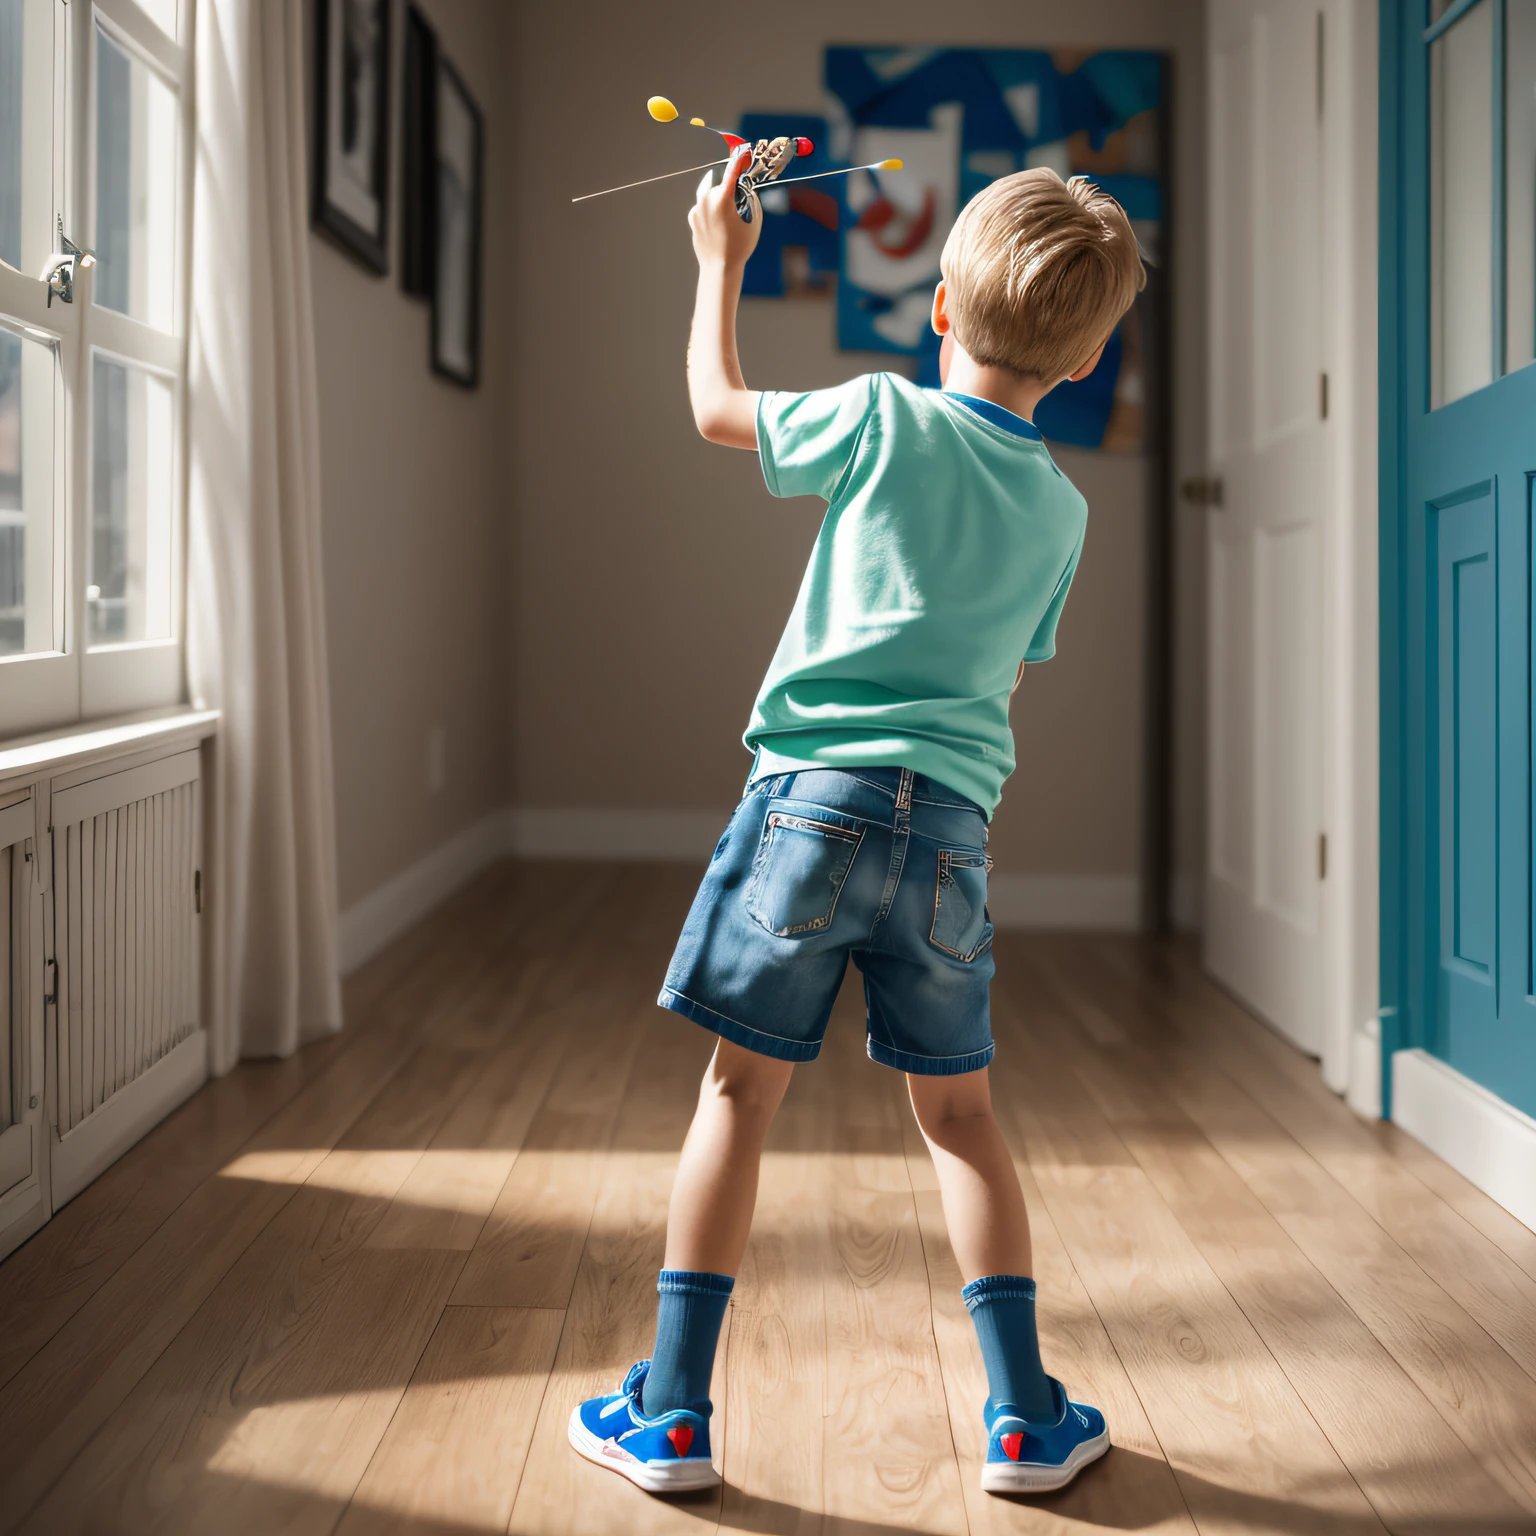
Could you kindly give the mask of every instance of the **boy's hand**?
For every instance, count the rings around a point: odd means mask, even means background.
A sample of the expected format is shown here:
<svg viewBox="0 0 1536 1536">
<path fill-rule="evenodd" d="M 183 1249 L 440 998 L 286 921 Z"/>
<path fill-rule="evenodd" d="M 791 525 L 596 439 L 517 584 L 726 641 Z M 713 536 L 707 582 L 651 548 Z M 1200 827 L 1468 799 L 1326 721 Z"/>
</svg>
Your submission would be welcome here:
<svg viewBox="0 0 1536 1536">
<path fill-rule="evenodd" d="M 688 217 L 695 253 L 701 268 L 712 263 L 738 270 L 744 266 L 759 240 L 762 226 L 762 210 L 755 191 L 751 192 L 753 219 L 745 223 L 736 211 L 735 192 L 740 176 L 751 165 L 752 151 L 743 145 L 734 154 L 719 187 L 712 186 L 712 173 L 706 173 L 698 188 L 697 200 Z"/>
</svg>

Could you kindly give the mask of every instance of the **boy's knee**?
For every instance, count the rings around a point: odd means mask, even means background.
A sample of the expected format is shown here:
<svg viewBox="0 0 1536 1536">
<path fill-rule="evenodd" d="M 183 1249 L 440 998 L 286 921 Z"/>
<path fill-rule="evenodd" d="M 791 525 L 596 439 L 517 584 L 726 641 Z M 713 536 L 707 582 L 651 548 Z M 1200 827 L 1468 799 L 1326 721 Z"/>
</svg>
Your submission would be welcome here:
<svg viewBox="0 0 1536 1536">
<path fill-rule="evenodd" d="M 908 1076 L 910 1097 L 917 1122 L 926 1136 L 941 1143 L 956 1129 L 972 1129 L 979 1124 L 992 1121 L 994 1116 L 984 1069 L 979 1073 L 948 1077 Z"/>
<path fill-rule="evenodd" d="M 793 1064 L 747 1050 L 721 1039 L 705 1074 L 702 1086 L 703 1094 L 729 1100 L 737 1110 L 771 1115 L 781 1100 L 793 1070 Z"/>
</svg>

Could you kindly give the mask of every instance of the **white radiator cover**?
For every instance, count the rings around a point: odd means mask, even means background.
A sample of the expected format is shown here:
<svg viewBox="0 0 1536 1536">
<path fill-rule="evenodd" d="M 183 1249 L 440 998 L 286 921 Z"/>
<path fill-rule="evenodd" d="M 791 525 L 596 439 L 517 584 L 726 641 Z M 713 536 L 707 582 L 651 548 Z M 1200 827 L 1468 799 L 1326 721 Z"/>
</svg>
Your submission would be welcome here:
<svg viewBox="0 0 1536 1536">
<path fill-rule="evenodd" d="M 200 755 L 193 749 L 88 781 L 55 794 L 52 803 L 54 944 L 57 973 L 53 1017 L 56 1126 L 62 1151 L 101 1115 L 102 1147 L 78 1148 L 62 1162 L 94 1166 L 114 1155 L 130 1129 L 141 1135 L 146 1113 L 168 1111 L 158 1100 L 186 1096 L 188 1052 L 176 1049 L 199 1031 Z M 55 1189 L 55 1207 L 74 1190 Z"/>
</svg>

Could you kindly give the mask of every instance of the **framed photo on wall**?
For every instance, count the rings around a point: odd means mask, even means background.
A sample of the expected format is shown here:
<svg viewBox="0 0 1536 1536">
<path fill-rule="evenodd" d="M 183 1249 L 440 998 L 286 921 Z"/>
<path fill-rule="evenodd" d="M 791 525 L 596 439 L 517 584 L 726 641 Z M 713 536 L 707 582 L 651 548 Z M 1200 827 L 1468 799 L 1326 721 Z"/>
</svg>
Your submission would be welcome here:
<svg viewBox="0 0 1536 1536">
<path fill-rule="evenodd" d="M 365 265 L 382 274 L 388 270 L 390 0 L 316 0 L 316 111 L 313 221 Z"/>
<path fill-rule="evenodd" d="M 436 33 L 417 5 L 410 4 L 405 10 L 402 105 L 403 121 L 400 282 L 403 293 L 430 301 L 435 267 L 436 117 L 438 55 Z"/>
<path fill-rule="evenodd" d="M 480 367 L 480 278 L 483 196 L 483 116 L 453 65 L 439 53 L 435 82 L 435 191 L 432 290 L 432 368 L 442 376 L 467 388 L 478 387 Z"/>
</svg>

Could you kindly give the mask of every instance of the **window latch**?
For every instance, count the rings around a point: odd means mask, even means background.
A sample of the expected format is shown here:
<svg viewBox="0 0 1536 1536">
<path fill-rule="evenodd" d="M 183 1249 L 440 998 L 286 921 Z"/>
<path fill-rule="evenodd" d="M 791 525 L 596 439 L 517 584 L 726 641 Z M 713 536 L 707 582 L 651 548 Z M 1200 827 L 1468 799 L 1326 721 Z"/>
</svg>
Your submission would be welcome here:
<svg viewBox="0 0 1536 1536">
<path fill-rule="evenodd" d="M 74 295 L 74 280 L 77 271 L 94 265 L 96 260 L 95 252 L 77 246 L 64 235 L 61 215 L 57 221 L 57 248 L 50 258 L 40 277 L 48 286 L 47 306 L 51 308 L 52 301 L 56 295 L 63 303 L 72 304 Z"/>
</svg>

